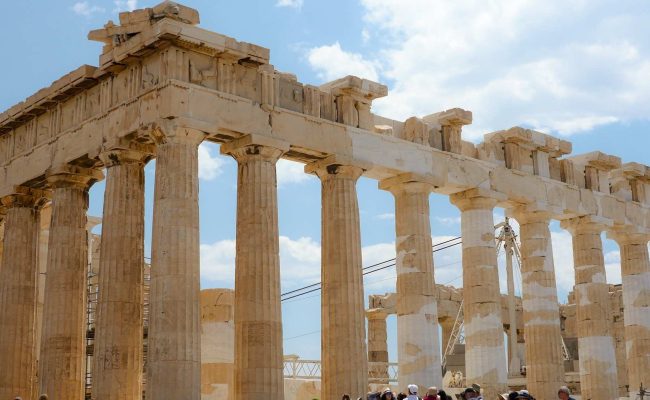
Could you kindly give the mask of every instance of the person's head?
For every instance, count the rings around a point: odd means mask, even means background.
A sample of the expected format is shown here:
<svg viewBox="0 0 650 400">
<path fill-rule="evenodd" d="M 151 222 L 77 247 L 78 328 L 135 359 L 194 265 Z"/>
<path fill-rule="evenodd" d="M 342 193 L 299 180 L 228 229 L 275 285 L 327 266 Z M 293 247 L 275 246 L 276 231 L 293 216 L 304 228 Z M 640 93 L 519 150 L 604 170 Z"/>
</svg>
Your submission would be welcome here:
<svg viewBox="0 0 650 400">
<path fill-rule="evenodd" d="M 399 393 L 397 396 L 397 400 L 402 400 L 407 398 L 407 395 L 403 393 Z"/>
<path fill-rule="evenodd" d="M 427 389 L 426 396 L 436 396 L 438 395 L 438 391 L 436 387 L 430 387 Z"/>
<path fill-rule="evenodd" d="M 445 400 L 447 399 L 447 395 L 445 391 L 443 390 L 439 390 L 438 393 L 439 398 L 440 396 L 440 400 Z"/>
<path fill-rule="evenodd" d="M 409 396 L 410 395 L 417 395 L 418 393 L 418 386 L 414 384 L 409 384 L 407 387 Z"/>
<path fill-rule="evenodd" d="M 48 400 L 48 398 L 47 394 L 43 394 L 39 396 L 39 400 Z"/>
<path fill-rule="evenodd" d="M 392 391 L 391 392 L 390 388 L 385 388 L 387 389 L 384 389 L 381 395 L 381 399 L 384 400 L 392 400 L 394 399 Z"/>
<path fill-rule="evenodd" d="M 570 398 L 570 394 L 571 394 L 569 389 L 567 386 L 563 386 L 559 388 L 558 393 L 558 399 L 564 400 L 568 400 Z"/>
<path fill-rule="evenodd" d="M 342 399 L 343 400 L 350 400 L 350 396 L 347 394 L 343 394 Z"/>
<path fill-rule="evenodd" d="M 473 387 L 469 387 L 468 389 L 467 387 L 463 393 L 463 399 L 473 399 L 478 398 L 480 393 L 474 388 Z"/>
</svg>

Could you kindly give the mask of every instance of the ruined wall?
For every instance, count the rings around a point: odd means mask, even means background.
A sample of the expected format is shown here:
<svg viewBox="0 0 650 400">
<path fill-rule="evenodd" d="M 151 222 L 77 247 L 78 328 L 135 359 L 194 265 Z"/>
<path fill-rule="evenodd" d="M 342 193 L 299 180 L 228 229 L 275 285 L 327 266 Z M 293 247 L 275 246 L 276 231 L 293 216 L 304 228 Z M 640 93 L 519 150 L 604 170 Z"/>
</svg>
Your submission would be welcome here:
<svg viewBox="0 0 650 400">
<path fill-rule="evenodd" d="M 201 396 L 202 400 L 226 400 L 234 398 L 233 386 L 234 372 L 234 291 L 230 289 L 206 289 L 201 291 Z"/>
<path fill-rule="evenodd" d="M 628 383 L 627 376 L 624 324 L 622 290 L 622 285 L 619 284 L 615 285 L 609 285 L 609 296 L 608 311 L 610 315 L 612 323 L 612 330 L 614 338 L 619 392 L 622 397 L 627 395 L 627 391 L 626 387 Z M 570 361 L 565 362 L 566 373 L 579 372 L 579 368 L 578 364 L 579 356 L 577 343 L 576 320 L 575 293 L 573 291 L 568 294 L 568 304 L 560 305 L 561 323 L 561 332 L 571 358 Z M 576 383 L 576 389 L 579 390 L 579 384 Z"/>
</svg>

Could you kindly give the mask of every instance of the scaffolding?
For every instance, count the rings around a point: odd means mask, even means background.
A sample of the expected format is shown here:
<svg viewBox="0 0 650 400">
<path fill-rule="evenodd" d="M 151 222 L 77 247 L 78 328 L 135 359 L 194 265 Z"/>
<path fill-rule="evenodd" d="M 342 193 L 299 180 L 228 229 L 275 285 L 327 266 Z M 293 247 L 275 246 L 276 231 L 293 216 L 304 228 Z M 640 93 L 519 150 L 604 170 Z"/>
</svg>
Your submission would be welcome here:
<svg viewBox="0 0 650 400">
<path fill-rule="evenodd" d="M 93 374 L 92 373 L 94 351 L 95 325 L 99 295 L 99 289 L 98 274 L 94 272 L 91 263 L 89 263 L 87 279 L 87 296 L 86 319 L 86 351 L 85 396 L 86 399 L 91 399 Z M 149 296 L 151 276 L 150 275 L 150 265 L 145 261 L 143 275 L 143 372 L 143 392 L 146 382 L 146 374 L 148 339 L 149 305 Z"/>
</svg>

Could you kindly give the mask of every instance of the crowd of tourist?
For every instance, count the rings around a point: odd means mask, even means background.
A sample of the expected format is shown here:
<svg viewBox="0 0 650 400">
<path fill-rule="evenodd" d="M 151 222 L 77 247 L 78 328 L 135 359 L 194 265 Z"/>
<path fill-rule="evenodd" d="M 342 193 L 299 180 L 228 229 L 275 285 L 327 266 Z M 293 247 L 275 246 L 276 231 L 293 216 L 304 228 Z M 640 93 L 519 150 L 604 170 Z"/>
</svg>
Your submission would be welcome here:
<svg viewBox="0 0 650 400">
<path fill-rule="evenodd" d="M 368 393 L 366 400 L 454 400 L 452 396 L 448 395 L 444 390 L 439 390 L 435 387 L 429 387 L 423 395 L 423 397 L 420 396 L 418 386 L 413 384 L 409 384 L 405 391 L 395 394 L 389 387 L 380 392 L 374 392 Z M 458 400 L 484 400 L 479 385 L 473 385 L 465 389 L 462 393 L 457 395 Z M 501 395 L 497 400 L 535 400 L 535 397 L 526 390 L 520 390 Z M 558 389 L 557 399 L 561 400 L 574 400 L 568 387 L 563 386 Z M 349 395 L 345 394 L 341 400 L 351 400 Z M 360 398 L 356 400 L 364 400 Z"/>
</svg>

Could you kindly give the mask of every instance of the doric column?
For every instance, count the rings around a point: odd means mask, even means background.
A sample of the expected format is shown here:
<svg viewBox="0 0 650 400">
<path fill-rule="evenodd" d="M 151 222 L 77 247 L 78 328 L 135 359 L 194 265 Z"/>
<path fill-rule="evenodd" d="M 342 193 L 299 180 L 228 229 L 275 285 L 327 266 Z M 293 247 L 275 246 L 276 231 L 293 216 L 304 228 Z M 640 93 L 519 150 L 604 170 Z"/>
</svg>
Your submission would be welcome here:
<svg viewBox="0 0 650 400">
<path fill-rule="evenodd" d="M 198 173 L 198 146 L 205 136 L 202 132 L 181 128 L 171 127 L 163 132 L 158 128 L 153 133 L 157 142 L 152 244 L 152 253 L 147 364 L 147 399 L 177 399 L 198 400 L 200 396 L 200 296 Z"/>
<path fill-rule="evenodd" d="M 558 302 L 551 236 L 549 228 L 550 216 L 545 212 L 528 210 L 522 207 L 513 213 L 520 225 L 520 233 L 522 260 L 521 271 L 522 278 L 523 312 L 526 358 L 526 378 L 528 390 L 540 398 L 555 398 L 559 387 L 564 385 L 564 362 L 561 350 L 562 342 L 560 324 L 560 315 Z"/>
<path fill-rule="evenodd" d="M 235 280 L 235 378 L 234 387 L 235 399 L 242 400 L 256 398 L 274 400 L 284 400 L 283 353 L 282 319 L 280 295 L 280 272 L 276 164 L 280 156 L 289 148 L 286 143 L 254 135 L 249 135 L 221 146 L 221 152 L 232 156 L 238 163 L 236 253 Z"/>
<path fill-rule="evenodd" d="M 5 209 L 3 255 L 0 267 L 0 399 L 12 399 L 16 397 L 31 399 L 34 395 L 35 368 L 36 364 L 35 333 L 36 328 L 35 319 L 37 300 L 36 296 L 37 278 L 37 261 L 39 221 L 39 210 L 46 198 L 46 194 L 42 191 L 18 186 L 16 193 L 0 199 Z"/>
<path fill-rule="evenodd" d="M 580 217 L 574 219 L 562 221 L 562 227 L 570 231 L 573 237 L 573 251 L 575 274 L 576 312 L 576 327 L 578 338 L 579 366 L 582 398 L 596 400 L 608 400 L 618 398 L 618 389 L 615 348 L 612 333 L 611 321 L 609 309 L 609 290 L 606 278 L 601 236 L 604 227 L 589 217 Z"/>
<path fill-rule="evenodd" d="M 383 390 L 389 383 L 388 365 L 387 330 L 386 319 L 388 315 L 386 312 L 380 309 L 370 309 L 366 313 L 368 324 L 368 351 L 369 373 L 369 383 L 380 386 L 377 390 Z"/>
<path fill-rule="evenodd" d="M 69 166 L 49 172 L 47 181 L 52 190 L 52 209 L 44 301 L 40 364 L 40 394 L 46 394 L 53 399 L 81 400 L 85 398 L 86 318 L 87 279 L 88 267 L 87 229 L 88 189 L 95 182 L 104 178 L 99 170 Z"/>
<path fill-rule="evenodd" d="M 129 149 L 111 149 L 99 155 L 107 171 L 103 213 L 100 266 L 98 274 L 98 298 L 95 325 L 92 398 L 104 400 L 134 400 L 142 398 L 143 328 L 143 282 L 144 260 L 144 167 L 152 152 Z"/>
<path fill-rule="evenodd" d="M 339 400 L 343 394 L 349 394 L 351 398 L 365 397 L 368 386 L 367 361 L 361 251 L 359 211 L 356 189 L 356 182 L 362 173 L 362 168 L 328 158 L 306 166 L 306 172 L 314 172 L 322 181 L 322 310 L 321 314 L 322 334 L 321 338 L 322 378 L 322 400 Z"/>
<path fill-rule="evenodd" d="M 425 182 L 424 178 L 408 174 L 380 181 L 380 188 L 391 191 L 395 198 L 397 293 L 397 329 L 399 373 L 399 387 L 403 388 L 410 384 L 415 384 L 422 388 L 433 386 L 441 387 L 442 383 L 437 304 L 435 292 L 434 272 L 429 207 L 429 198 L 433 185 Z"/>
<path fill-rule="evenodd" d="M 499 195 L 484 189 L 472 189 L 464 192 L 453 194 L 449 200 L 461 210 L 463 280 L 466 375 L 467 382 L 479 383 L 484 389 L 484 398 L 495 398 L 506 390 L 507 373 L 501 310 L 501 300 L 494 230 L 493 211 Z"/>
<path fill-rule="evenodd" d="M 631 398 L 633 398 L 632 393 L 637 393 L 642 383 L 647 388 L 650 384 L 650 263 L 648 249 L 649 235 L 621 232 L 607 233 L 620 245 L 623 292 L 625 341 L 626 347 L 626 355 L 629 389 Z"/>
</svg>

